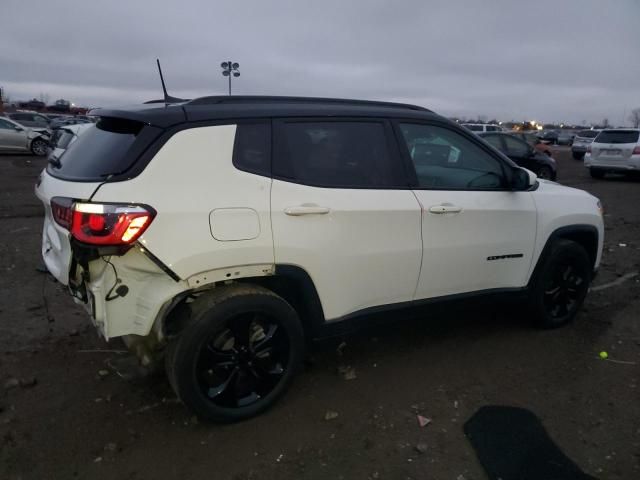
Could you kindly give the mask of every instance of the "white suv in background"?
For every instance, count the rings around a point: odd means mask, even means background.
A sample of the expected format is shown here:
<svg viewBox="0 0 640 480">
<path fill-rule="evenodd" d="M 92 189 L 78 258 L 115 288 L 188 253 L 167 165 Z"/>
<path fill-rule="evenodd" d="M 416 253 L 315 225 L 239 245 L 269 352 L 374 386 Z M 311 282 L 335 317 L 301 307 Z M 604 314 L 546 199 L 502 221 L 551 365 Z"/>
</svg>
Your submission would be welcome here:
<svg viewBox="0 0 640 480">
<path fill-rule="evenodd" d="M 584 159 L 585 167 L 589 168 L 590 173 L 593 178 L 603 178 L 607 172 L 616 173 L 627 173 L 640 172 L 640 129 L 617 128 L 602 130 L 588 147 Z"/>
<path fill-rule="evenodd" d="M 465 123 L 461 125 L 474 133 L 485 132 L 502 132 L 506 130 L 498 125 L 489 124 L 471 123 Z"/>
<path fill-rule="evenodd" d="M 518 297 L 527 303 L 526 313 L 541 327 L 558 327 L 574 319 L 600 261 L 604 233 L 599 200 L 586 192 L 537 179 L 471 132 L 425 109 L 409 105 L 349 100 L 279 97 L 206 97 L 180 103 L 95 111 L 101 120 L 74 142 L 56 164 L 50 164 L 37 181 L 36 193 L 45 206 L 42 254 L 49 271 L 87 311 L 105 339 L 120 337 L 146 364 L 164 356 L 168 378 L 180 399 L 198 416 L 228 422 L 253 416 L 267 408 L 285 391 L 302 362 L 305 340 L 341 331 L 354 321 L 371 318 L 373 313 L 424 308 L 437 303 L 484 298 Z"/>
</svg>

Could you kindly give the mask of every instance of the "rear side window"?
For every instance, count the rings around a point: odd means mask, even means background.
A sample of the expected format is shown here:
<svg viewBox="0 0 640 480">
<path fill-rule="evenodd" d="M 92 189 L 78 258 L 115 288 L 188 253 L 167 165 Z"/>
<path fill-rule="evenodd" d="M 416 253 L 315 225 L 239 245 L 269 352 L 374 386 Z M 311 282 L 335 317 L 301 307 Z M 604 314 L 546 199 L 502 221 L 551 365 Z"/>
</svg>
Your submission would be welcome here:
<svg viewBox="0 0 640 480">
<path fill-rule="evenodd" d="M 248 123 L 237 125 L 234 144 L 233 161 L 234 166 L 241 170 L 265 176 L 271 176 L 271 129 L 269 123 Z"/>
<path fill-rule="evenodd" d="M 95 128 L 91 128 L 72 143 L 60 160 L 59 164 L 47 166 L 47 171 L 53 176 L 67 180 L 86 181 L 102 181 L 111 175 L 116 176 L 125 172 L 130 169 L 142 153 L 159 134 L 161 130 L 155 127 L 147 126 L 142 123 L 125 119 L 102 117 L 97 124 Z"/>
<path fill-rule="evenodd" d="M 284 122 L 279 130 L 279 153 L 274 158 L 274 176 L 305 184 L 323 187 L 348 188 L 377 188 L 406 187 L 405 176 L 401 160 L 391 151 L 384 122 L 358 122 L 354 121 L 330 122 Z"/>
<path fill-rule="evenodd" d="M 465 124 L 464 126 L 468 129 L 472 131 L 483 131 L 483 127 L 480 125 Z"/>
<path fill-rule="evenodd" d="M 585 131 L 580 131 L 577 135 L 578 137 L 587 138 L 596 138 L 599 133 L 599 131 L 595 130 L 583 130 Z"/>
<path fill-rule="evenodd" d="M 640 135 L 640 132 L 631 130 L 610 130 L 608 131 L 603 131 L 598 135 L 594 141 L 598 143 L 624 144 L 631 143 L 637 143 Z"/>
</svg>

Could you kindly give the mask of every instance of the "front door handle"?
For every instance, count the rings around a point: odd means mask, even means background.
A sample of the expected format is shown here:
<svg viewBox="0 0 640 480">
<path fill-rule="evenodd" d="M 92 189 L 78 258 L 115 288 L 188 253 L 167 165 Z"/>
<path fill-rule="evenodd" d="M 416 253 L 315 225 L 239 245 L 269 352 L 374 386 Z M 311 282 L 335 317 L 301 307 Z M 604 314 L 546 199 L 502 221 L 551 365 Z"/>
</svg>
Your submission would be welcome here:
<svg viewBox="0 0 640 480">
<path fill-rule="evenodd" d="M 283 210 L 285 214 L 290 216 L 317 215 L 328 214 L 331 210 L 327 207 L 323 207 L 313 204 L 302 204 L 304 205 L 288 207 Z"/>
<path fill-rule="evenodd" d="M 462 207 L 457 206 L 449 204 L 440 204 L 442 205 L 437 205 L 429 207 L 429 212 L 435 214 L 447 214 L 458 213 L 462 211 Z"/>
</svg>

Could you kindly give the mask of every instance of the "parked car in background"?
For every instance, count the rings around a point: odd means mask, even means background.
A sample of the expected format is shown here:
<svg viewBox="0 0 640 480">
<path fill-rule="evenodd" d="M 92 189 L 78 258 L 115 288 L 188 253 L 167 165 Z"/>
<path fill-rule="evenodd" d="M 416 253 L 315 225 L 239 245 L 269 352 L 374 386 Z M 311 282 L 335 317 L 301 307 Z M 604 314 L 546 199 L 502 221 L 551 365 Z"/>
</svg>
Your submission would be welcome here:
<svg viewBox="0 0 640 480">
<path fill-rule="evenodd" d="M 504 130 L 501 126 L 492 124 L 470 123 L 465 123 L 461 125 L 474 133 L 483 132 L 500 132 Z"/>
<path fill-rule="evenodd" d="M 557 145 L 571 145 L 573 142 L 575 135 L 576 134 L 572 132 L 560 131 L 558 134 L 556 142 Z"/>
<path fill-rule="evenodd" d="M 541 141 L 549 143 L 554 145 L 556 144 L 558 139 L 559 133 L 557 130 L 545 130 L 538 133 L 538 137 Z"/>
<path fill-rule="evenodd" d="M 83 124 L 70 125 L 58 128 L 53 131 L 49 144 L 48 153 L 49 161 L 56 163 L 62 155 L 78 138 L 82 134 L 94 126 L 93 123 L 81 123 Z"/>
<path fill-rule="evenodd" d="M 538 151 L 552 157 L 552 152 L 549 146 L 540 140 L 535 133 L 531 132 L 516 131 L 512 131 L 507 133 L 526 142 Z"/>
<path fill-rule="evenodd" d="M 23 126 L 33 128 L 50 129 L 51 120 L 44 115 L 36 112 L 13 112 L 5 114 L 7 117 Z"/>
<path fill-rule="evenodd" d="M 629 173 L 640 172 L 640 129 L 603 129 L 588 147 L 584 159 L 585 167 L 589 168 L 592 178 L 603 178 L 606 173 Z"/>
<path fill-rule="evenodd" d="M 600 132 L 602 130 L 596 130 L 592 129 L 590 130 L 583 130 L 578 132 L 574 138 L 572 145 L 572 155 L 574 159 L 578 160 L 582 159 L 587 151 L 588 146 L 590 145 Z"/>
<path fill-rule="evenodd" d="M 557 176 L 556 163 L 554 159 L 550 156 L 539 152 L 525 141 L 508 133 L 497 133 L 477 133 L 481 138 L 503 153 L 518 165 L 532 171 L 540 178 L 551 180 L 555 180 Z"/>
<path fill-rule="evenodd" d="M 24 126 L 17 122 L 5 117 L 0 117 L 0 152 L 30 152 L 36 155 L 41 156 L 46 155 L 48 143 L 50 137 L 48 131 L 35 129 Z"/>
</svg>

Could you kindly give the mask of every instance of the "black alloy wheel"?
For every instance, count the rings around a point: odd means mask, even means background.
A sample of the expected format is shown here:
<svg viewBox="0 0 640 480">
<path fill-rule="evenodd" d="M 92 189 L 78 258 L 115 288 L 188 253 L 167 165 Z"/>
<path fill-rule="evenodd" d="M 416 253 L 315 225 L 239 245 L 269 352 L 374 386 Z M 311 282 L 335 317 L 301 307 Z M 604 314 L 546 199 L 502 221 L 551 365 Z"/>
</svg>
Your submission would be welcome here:
<svg viewBox="0 0 640 480">
<path fill-rule="evenodd" d="M 548 314 L 554 319 L 563 318 L 573 311 L 580 301 L 583 295 L 584 287 L 588 282 L 584 271 L 574 267 L 571 263 L 565 263 L 557 266 L 553 274 L 549 277 L 544 293 L 544 303 Z"/>
<path fill-rule="evenodd" d="M 216 332 L 205 342 L 200 351 L 195 365 L 198 382 L 203 394 L 214 404 L 226 408 L 246 407 L 255 403 L 273 391 L 291 364 L 291 352 L 289 338 L 284 330 L 275 319 L 257 312 L 249 312 L 230 318 L 222 329 Z"/>
<path fill-rule="evenodd" d="M 535 275 L 530 288 L 529 307 L 527 313 L 537 325 L 543 328 L 556 328 L 571 322 L 578 312 L 588 292 L 592 276 L 593 261 L 589 256 L 583 246 L 574 241 L 560 238 L 556 240 L 543 254 L 544 256 L 535 271 Z"/>
<path fill-rule="evenodd" d="M 247 284 L 236 284 L 214 288 L 187 305 L 190 313 L 186 326 L 168 343 L 165 362 L 168 378 L 177 395 L 190 410 L 202 419 L 223 422 L 239 421 L 257 415 L 273 405 L 289 386 L 302 364 L 305 344 L 302 326 L 296 311 L 285 300 L 266 288 Z"/>
</svg>

